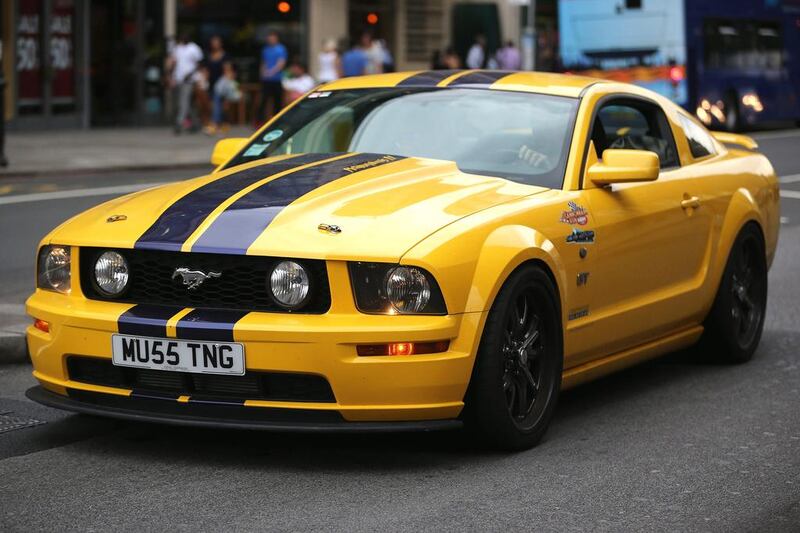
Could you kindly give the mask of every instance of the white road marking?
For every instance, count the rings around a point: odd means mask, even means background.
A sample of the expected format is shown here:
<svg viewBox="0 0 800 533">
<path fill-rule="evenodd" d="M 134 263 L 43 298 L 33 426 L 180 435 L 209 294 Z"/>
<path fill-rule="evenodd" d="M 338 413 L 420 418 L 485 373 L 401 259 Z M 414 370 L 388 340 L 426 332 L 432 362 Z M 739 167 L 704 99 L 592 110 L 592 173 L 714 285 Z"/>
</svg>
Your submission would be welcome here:
<svg viewBox="0 0 800 533">
<path fill-rule="evenodd" d="M 16 195 L 0 197 L 0 205 L 5 205 L 32 202 L 55 200 L 68 198 L 89 197 L 111 195 L 121 195 L 165 184 L 166 182 L 160 182 L 158 183 L 143 183 L 106 187 L 79 189 L 39 193 Z"/>
<path fill-rule="evenodd" d="M 780 193 L 781 198 L 797 199 L 800 200 L 800 191 L 788 190 L 781 190 Z"/>
<path fill-rule="evenodd" d="M 794 175 L 783 176 L 779 178 L 779 182 L 782 184 L 788 184 L 793 183 L 800 182 L 800 174 L 792 174 Z"/>
</svg>

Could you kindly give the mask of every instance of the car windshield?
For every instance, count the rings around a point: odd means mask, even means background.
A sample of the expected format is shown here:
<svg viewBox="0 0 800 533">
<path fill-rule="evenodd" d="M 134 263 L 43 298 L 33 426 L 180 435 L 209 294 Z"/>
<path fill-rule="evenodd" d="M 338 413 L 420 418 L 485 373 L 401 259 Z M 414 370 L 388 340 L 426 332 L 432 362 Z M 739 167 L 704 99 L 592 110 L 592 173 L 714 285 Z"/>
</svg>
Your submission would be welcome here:
<svg viewBox="0 0 800 533">
<path fill-rule="evenodd" d="M 553 188 L 561 186 L 578 100 L 573 98 L 517 92 L 465 88 L 455 89 L 434 89 L 381 88 L 314 92 L 289 110 L 239 153 L 229 166 L 282 154 L 364 152 L 454 161 L 463 172 L 501 177 L 523 183 Z"/>
</svg>

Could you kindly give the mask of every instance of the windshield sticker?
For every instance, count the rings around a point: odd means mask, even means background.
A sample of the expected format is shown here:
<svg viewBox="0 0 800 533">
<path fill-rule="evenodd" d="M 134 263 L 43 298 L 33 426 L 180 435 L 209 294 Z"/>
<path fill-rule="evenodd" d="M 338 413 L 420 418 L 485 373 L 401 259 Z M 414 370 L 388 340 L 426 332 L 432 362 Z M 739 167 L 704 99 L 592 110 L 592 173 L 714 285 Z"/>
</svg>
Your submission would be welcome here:
<svg viewBox="0 0 800 533">
<path fill-rule="evenodd" d="M 244 157 L 251 157 L 260 156 L 266 149 L 270 143 L 266 143 L 264 144 L 254 144 L 249 147 L 244 153 Z"/>
<path fill-rule="evenodd" d="M 330 96 L 331 92 L 332 91 L 325 91 L 323 92 L 316 92 L 312 93 L 307 97 L 310 98 L 324 98 Z"/>
<path fill-rule="evenodd" d="M 277 129 L 266 133 L 262 138 L 264 142 L 269 142 L 273 141 L 277 139 L 283 135 L 283 131 L 279 129 Z"/>
<path fill-rule="evenodd" d="M 588 211 L 583 207 L 574 202 L 570 201 L 568 204 L 570 210 L 562 212 L 560 222 L 572 225 L 586 225 L 588 222 Z"/>
<path fill-rule="evenodd" d="M 568 243 L 594 243 L 595 236 L 595 232 L 591 230 L 580 230 L 576 228 L 573 228 L 572 232 L 567 236 L 566 241 Z"/>
</svg>

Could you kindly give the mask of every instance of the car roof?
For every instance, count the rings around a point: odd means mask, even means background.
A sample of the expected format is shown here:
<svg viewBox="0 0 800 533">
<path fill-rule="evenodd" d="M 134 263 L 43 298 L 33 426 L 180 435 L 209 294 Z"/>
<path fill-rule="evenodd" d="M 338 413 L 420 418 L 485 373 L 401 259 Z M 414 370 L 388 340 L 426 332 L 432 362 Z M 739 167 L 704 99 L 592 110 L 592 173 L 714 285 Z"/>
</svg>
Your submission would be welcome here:
<svg viewBox="0 0 800 533">
<path fill-rule="evenodd" d="M 472 87 L 528 92 L 573 97 L 578 97 L 588 87 L 596 83 L 605 83 L 605 80 L 575 75 L 525 71 L 518 72 L 489 70 L 458 70 L 432 71 L 413 71 L 343 78 L 323 85 L 317 90 L 330 90 L 396 87 Z"/>
</svg>

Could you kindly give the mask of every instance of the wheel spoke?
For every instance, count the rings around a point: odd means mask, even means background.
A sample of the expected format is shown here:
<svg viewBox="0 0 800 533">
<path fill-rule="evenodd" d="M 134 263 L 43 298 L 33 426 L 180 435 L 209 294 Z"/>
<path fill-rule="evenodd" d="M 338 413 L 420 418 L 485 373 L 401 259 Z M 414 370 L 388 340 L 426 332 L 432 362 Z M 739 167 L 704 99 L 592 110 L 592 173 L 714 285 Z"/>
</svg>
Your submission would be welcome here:
<svg viewBox="0 0 800 533">
<path fill-rule="evenodd" d="M 520 383 L 518 377 L 516 390 L 517 388 L 517 411 L 516 416 L 522 418 L 527 415 L 529 411 L 528 388 L 525 383 Z"/>
<path fill-rule="evenodd" d="M 533 390 L 534 394 L 534 399 L 538 391 L 539 385 L 535 380 L 529 368 L 525 365 L 522 366 L 523 373 L 525 377 Z"/>
</svg>

